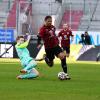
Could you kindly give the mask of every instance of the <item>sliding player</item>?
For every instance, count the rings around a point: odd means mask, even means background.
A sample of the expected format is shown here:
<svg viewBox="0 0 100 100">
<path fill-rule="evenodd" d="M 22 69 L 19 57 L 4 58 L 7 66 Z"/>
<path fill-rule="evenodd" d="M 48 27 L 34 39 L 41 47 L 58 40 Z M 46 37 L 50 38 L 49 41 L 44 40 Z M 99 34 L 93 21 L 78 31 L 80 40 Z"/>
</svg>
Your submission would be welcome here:
<svg viewBox="0 0 100 100">
<path fill-rule="evenodd" d="M 32 59 L 34 58 L 30 57 L 30 55 L 28 49 L 26 48 L 28 45 L 30 40 L 30 36 L 29 35 L 27 39 L 25 42 L 24 36 L 18 36 L 17 39 L 17 43 L 15 47 L 18 55 L 20 59 L 22 67 L 22 70 L 20 71 L 22 74 L 18 76 L 17 75 L 17 79 L 28 79 L 37 77 L 39 74 L 39 73 L 35 68 L 37 65 L 36 61 Z"/>
</svg>

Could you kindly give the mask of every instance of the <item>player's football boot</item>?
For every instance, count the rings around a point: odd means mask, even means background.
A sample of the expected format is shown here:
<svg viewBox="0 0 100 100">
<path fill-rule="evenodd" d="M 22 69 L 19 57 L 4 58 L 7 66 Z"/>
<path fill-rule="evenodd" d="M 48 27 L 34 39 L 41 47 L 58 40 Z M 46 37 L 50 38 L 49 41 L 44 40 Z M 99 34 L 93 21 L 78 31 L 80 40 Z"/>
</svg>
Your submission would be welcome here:
<svg viewBox="0 0 100 100">
<path fill-rule="evenodd" d="M 15 77 L 18 79 L 22 79 L 20 74 L 19 76 Z"/>
<path fill-rule="evenodd" d="M 54 63 L 53 61 L 49 61 L 49 60 L 46 56 L 46 54 L 44 54 L 43 57 L 46 63 L 49 67 L 52 67 Z"/>
<path fill-rule="evenodd" d="M 70 80 L 71 79 L 67 73 L 66 76 L 65 80 Z"/>
</svg>

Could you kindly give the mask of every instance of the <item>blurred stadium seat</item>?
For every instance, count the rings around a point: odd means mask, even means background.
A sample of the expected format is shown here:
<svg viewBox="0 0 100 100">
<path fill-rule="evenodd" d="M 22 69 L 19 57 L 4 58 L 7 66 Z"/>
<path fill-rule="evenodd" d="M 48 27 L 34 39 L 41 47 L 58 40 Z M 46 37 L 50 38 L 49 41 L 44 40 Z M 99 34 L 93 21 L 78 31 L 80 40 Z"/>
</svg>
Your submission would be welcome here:
<svg viewBox="0 0 100 100">
<path fill-rule="evenodd" d="M 62 25 L 65 23 L 67 23 L 70 24 L 71 27 L 74 31 L 78 31 L 77 30 L 80 23 L 80 21 L 83 15 L 83 11 L 77 10 L 71 10 L 71 21 L 72 19 L 71 25 L 70 23 L 70 16 L 69 18 L 70 14 L 70 10 L 66 10 L 64 13 L 61 23 L 60 29 L 61 27 L 62 29 Z"/>
<path fill-rule="evenodd" d="M 90 0 L 92 1 L 84 0 L 79 1 L 75 0 L 60 0 L 63 1 L 59 3 L 57 0 L 47 1 L 49 0 L 19 0 L 23 2 L 24 3 L 20 6 L 24 8 L 25 5 L 27 5 L 27 3 L 32 2 L 32 14 L 34 15 L 32 19 L 36 25 L 34 26 L 34 33 L 38 33 L 35 30 L 35 29 L 37 30 L 40 26 L 43 21 L 43 17 L 49 14 L 51 15 L 55 15 L 56 16 L 55 19 L 57 28 L 61 27 L 63 23 L 67 22 L 71 26 L 72 30 L 76 30 L 83 31 L 87 30 L 94 31 L 100 31 L 100 12 L 100 1 L 98 0 Z M 20 15 L 18 15 L 18 12 L 16 16 L 16 11 L 18 9 L 18 5 L 16 10 L 16 7 L 17 4 L 16 0 L 0 0 L 0 27 L 3 27 L 6 23 L 7 21 L 7 26 L 10 27 L 14 27 L 16 30 L 19 23 L 18 20 L 19 19 L 15 17 Z M 60 25 L 57 25 L 58 24 Z"/>
</svg>

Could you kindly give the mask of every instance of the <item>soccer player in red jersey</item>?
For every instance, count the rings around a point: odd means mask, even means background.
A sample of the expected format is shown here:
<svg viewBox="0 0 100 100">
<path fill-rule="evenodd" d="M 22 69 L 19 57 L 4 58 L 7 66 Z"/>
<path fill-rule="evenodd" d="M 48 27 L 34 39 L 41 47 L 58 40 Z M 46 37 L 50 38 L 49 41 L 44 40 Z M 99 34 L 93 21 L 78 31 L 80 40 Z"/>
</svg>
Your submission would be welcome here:
<svg viewBox="0 0 100 100">
<path fill-rule="evenodd" d="M 46 54 L 44 60 L 45 58 L 45 62 L 49 65 L 48 66 L 52 67 L 54 63 L 53 61 L 55 57 L 55 56 L 59 58 L 60 58 L 61 62 L 63 62 L 62 66 L 63 70 L 64 71 L 66 75 L 66 79 L 70 79 L 70 78 L 67 73 L 67 67 L 65 59 L 66 57 L 64 56 L 66 56 L 62 50 L 62 49 L 59 45 L 59 41 L 57 35 L 56 37 L 55 30 L 56 30 L 55 26 L 52 25 L 52 17 L 50 16 L 46 16 L 44 21 L 45 21 L 44 25 L 41 27 L 39 32 L 38 39 L 38 47 L 40 47 L 41 43 L 41 38 L 43 41 L 44 45 Z"/>
<path fill-rule="evenodd" d="M 64 23 L 63 28 L 58 34 L 58 37 L 61 37 L 61 47 L 62 47 L 65 52 L 66 50 L 66 56 L 69 57 L 70 51 L 70 36 L 73 42 L 74 37 L 71 30 L 67 24 L 65 24 Z"/>
<path fill-rule="evenodd" d="M 71 30 L 67 24 L 64 24 L 63 27 L 63 29 L 58 33 L 58 37 L 61 37 L 61 46 L 63 49 L 66 55 L 66 57 L 69 57 L 70 51 L 70 37 L 72 37 L 71 40 L 72 38 L 72 42 L 73 40 L 73 35 Z M 63 58 L 65 59 L 61 62 L 63 66 L 64 61 L 65 62 L 66 62 L 66 58 Z M 66 63 L 66 65 L 67 65 L 67 64 Z"/>
</svg>

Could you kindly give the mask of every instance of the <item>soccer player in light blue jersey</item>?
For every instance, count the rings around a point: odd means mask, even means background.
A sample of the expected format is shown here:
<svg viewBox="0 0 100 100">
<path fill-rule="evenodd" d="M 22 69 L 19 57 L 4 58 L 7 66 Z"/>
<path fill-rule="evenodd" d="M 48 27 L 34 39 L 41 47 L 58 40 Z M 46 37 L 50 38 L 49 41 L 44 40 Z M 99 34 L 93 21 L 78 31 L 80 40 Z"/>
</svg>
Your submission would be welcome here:
<svg viewBox="0 0 100 100">
<path fill-rule="evenodd" d="M 18 36 L 17 39 L 17 44 L 15 46 L 18 56 L 20 60 L 22 66 L 22 70 L 20 71 L 22 74 L 18 76 L 17 75 L 17 79 L 28 79 L 37 77 L 39 74 L 39 73 L 35 68 L 37 65 L 36 61 L 31 57 L 30 56 L 29 52 L 27 48 L 28 45 L 31 37 L 29 35 L 28 37 L 26 41 L 25 42 L 24 36 Z"/>
</svg>

